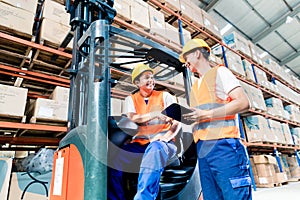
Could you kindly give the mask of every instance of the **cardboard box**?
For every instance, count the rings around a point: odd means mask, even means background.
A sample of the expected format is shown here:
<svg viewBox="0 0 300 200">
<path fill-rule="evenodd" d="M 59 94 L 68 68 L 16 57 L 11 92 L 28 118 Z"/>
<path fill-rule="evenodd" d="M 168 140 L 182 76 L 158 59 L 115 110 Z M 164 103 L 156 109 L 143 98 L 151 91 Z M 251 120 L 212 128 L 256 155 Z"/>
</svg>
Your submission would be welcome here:
<svg viewBox="0 0 300 200">
<path fill-rule="evenodd" d="M 34 14 L 16 7 L 0 2 L 0 26 L 6 27 L 9 29 L 11 29 L 21 33 L 26 33 L 24 34 L 32 35 L 32 31 L 34 20 Z"/>
<path fill-rule="evenodd" d="M 117 15 L 120 15 L 128 19 L 131 19 L 130 5 L 127 1 L 121 0 L 115 0 L 114 3 L 114 8 L 116 9 L 117 13 Z"/>
<path fill-rule="evenodd" d="M 284 172 L 280 172 L 282 173 L 276 173 L 275 178 L 275 182 L 277 183 L 281 183 L 289 181 L 288 180 L 287 174 Z"/>
<path fill-rule="evenodd" d="M 216 20 L 204 10 L 201 10 L 202 12 L 203 23 L 204 27 L 211 31 L 214 34 L 220 38 L 221 38 L 221 34 L 220 31 L 219 26 Z"/>
<path fill-rule="evenodd" d="M 49 98 L 50 99 L 60 102 L 68 104 L 69 102 L 69 98 L 70 88 L 60 87 L 62 86 L 56 86 Z"/>
<path fill-rule="evenodd" d="M 149 15 L 149 11 L 148 13 L 149 7 L 148 3 L 147 3 L 143 1 L 134 0 L 131 5 L 131 19 L 138 24 L 148 29 L 150 28 Z"/>
<path fill-rule="evenodd" d="M 168 40 L 169 40 L 174 43 L 176 44 L 180 44 L 179 31 L 176 27 L 173 26 L 166 22 L 165 25 L 165 29 L 167 37 L 168 35 Z"/>
<path fill-rule="evenodd" d="M 259 115 L 253 115 L 251 116 L 250 116 L 243 118 L 244 126 L 248 142 L 262 142 L 264 139 L 264 133 L 269 131 L 267 130 L 268 125 L 267 121 L 263 116 Z"/>
<path fill-rule="evenodd" d="M 287 144 L 293 145 L 294 143 L 293 144 L 293 140 L 288 124 L 284 123 L 281 123 L 282 131 L 284 135 L 286 143 Z"/>
<path fill-rule="evenodd" d="M 180 0 L 164 0 L 164 4 L 165 3 L 167 7 L 171 8 L 176 11 L 179 11 L 181 9 L 180 6 Z"/>
<path fill-rule="evenodd" d="M 246 74 L 245 73 L 241 57 L 240 56 L 236 54 L 231 51 L 226 51 L 226 57 L 229 70 L 230 69 L 240 75 L 244 77 L 245 77 Z"/>
<path fill-rule="evenodd" d="M 10 179 L 10 175 L 12 167 L 12 158 L 0 158 L 0 173 L 1 171 L 0 180 L 0 199 L 2 200 L 6 200 L 7 198 L 9 186 Z"/>
<path fill-rule="evenodd" d="M 284 115 L 284 110 L 282 100 L 278 98 L 272 97 L 267 99 L 266 98 L 265 103 L 267 107 L 267 112 L 272 115 L 275 116 L 283 117 Z"/>
<path fill-rule="evenodd" d="M 65 6 L 58 3 L 54 1 L 50 0 L 45 0 L 43 6 L 43 18 L 47 18 L 50 19 L 55 22 L 66 26 L 69 26 L 70 18 L 70 14 L 66 12 L 65 7 Z"/>
<path fill-rule="evenodd" d="M 274 177 L 275 175 L 275 170 L 273 164 L 255 164 L 258 176 L 259 177 Z"/>
<path fill-rule="evenodd" d="M 26 172 L 13 172 L 11 178 L 9 196 L 8 200 L 14 200 L 21 199 L 22 194 L 27 186 L 29 186 L 26 191 L 25 191 L 23 200 L 46 200 L 50 199 L 47 196 L 45 186 L 47 189 L 49 193 L 49 189 L 50 188 L 52 172 L 44 173 L 46 174 L 31 173 L 31 177 L 32 176 L 37 180 L 42 182 L 44 183 L 36 182 L 34 184 L 30 184 L 34 181 Z"/>
<path fill-rule="evenodd" d="M 253 160 L 255 164 L 273 164 L 277 165 L 277 161 L 276 158 L 270 155 L 253 155 Z"/>
<path fill-rule="evenodd" d="M 251 63 L 246 60 L 244 60 L 242 61 L 244 69 L 246 75 L 246 79 L 251 81 L 255 83 L 256 83 L 256 80 L 254 74 L 253 68 L 251 64 Z"/>
<path fill-rule="evenodd" d="M 36 12 L 36 11 L 38 0 L 0 0 L 0 2 L 3 2 L 13 6 L 20 9 L 28 11 L 31 13 L 35 14 Z"/>
<path fill-rule="evenodd" d="M 46 99 L 38 98 L 37 99 L 30 107 L 32 107 L 28 110 L 31 110 L 32 116 L 33 118 L 30 119 L 37 120 L 45 120 L 54 121 L 67 122 L 68 114 L 68 104 L 59 102 L 50 99 Z"/>
<path fill-rule="evenodd" d="M 23 117 L 24 115 L 28 90 L 27 88 L 22 88 L 0 84 L 0 115 L 18 117 Z"/>
<path fill-rule="evenodd" d="M 50 42 L 56 45 L 60 45 L 63 41 L 67 35 L 71 28 L 70 26 L 55 22 L 50 19 L 46 18 L 44 18 L 42 22 L 42 24 L 40 32 L 40 36 L 42 40 L 45 40 Z M 74 43 L 70 42 L 67 47 L 72 48 Z"/>
<path fill-rule="evenodd" d="M 120 99 L 115 98 L 111 98 L 111 115 L 114 116 L 121 116 L 122 114 L 122 106 L 123 102 L 122 104 L 123 101 Z"/>
<path fill-rule="evenodd" d="M 250 57 L 251 55 L 250 50 L 248 44 L 248 40 L 243 37 L 236 32 L 233 32 L 223 37 L 224 42 L 231 48 L 235 50 L 239 51 L 249 56 Z"/>
<path fill-rule="evenodd" d="M 157 10 L 151 6 L 149 6 L 149 14 L 150 32 L 152 33 L 156 33 L 160 35 L 165 37 L 166 32 L 165 29 L 165 21 L 164 14 L 161 12 Z"/>
</svg>

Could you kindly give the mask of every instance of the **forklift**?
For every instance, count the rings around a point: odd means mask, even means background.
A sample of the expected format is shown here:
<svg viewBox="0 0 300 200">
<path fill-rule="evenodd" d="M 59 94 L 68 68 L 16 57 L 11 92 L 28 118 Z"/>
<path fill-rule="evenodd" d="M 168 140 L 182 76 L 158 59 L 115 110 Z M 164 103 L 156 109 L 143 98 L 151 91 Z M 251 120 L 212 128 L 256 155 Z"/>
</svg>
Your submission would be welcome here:
<svg viewBox="0 0 300 200">
<path fill-rule="evenodd" d="M 50 200 L 107 200 L 107 170 L 110 152 L 117 148 L 133 136 L 130 127 L 124 128 L 119 125 L 124 116 L 111 116 L 111 99 L 113 95 L 118 95 L 118 91 L 127 91 L 129 95 L 137 89 L 130 84 L 130 73 L 132 69 L 128 66 L 139 63 L 145 63 L 155 70 L 155 78 L 158 82 L 167 80 L 182 72 L 184 79 L 184 89 L 180 95 L 184 96 L 189 103 L 189 93 L 191 85 L 189 72 L 178 59 L 179 55 L 168 48 L 148 38 L 135 33 L 112 25 L 116 12 L 113 6 L 114 0 L 66 0 L 66 9 L 71 15 L 70 25 L 72 34 L 66 37 L 64 45 L 73 38 L 72 66 L 69 71 L 70 75 L 69 126 L 68 134 L 60 141 L 59 146 L 54 156 L 54 161 L 50 191 Z M 198 200 L 201 194 L 201 188 L 197 163 L 196 149 L 190 128 L 183 126 L 182 130 L 176 137 L 176 144 L 178 148 L 178 162 L 174 165 L 167 166 L 161 177 L 159 194 L 156 200 Z M 127 200 L 133 199 L 136 190 L 137 174 L 127 174 L 124 186 Z M 156 90 L 166 90 L 176 95 L 177 91 L 157 83 Z"/>
</svg>

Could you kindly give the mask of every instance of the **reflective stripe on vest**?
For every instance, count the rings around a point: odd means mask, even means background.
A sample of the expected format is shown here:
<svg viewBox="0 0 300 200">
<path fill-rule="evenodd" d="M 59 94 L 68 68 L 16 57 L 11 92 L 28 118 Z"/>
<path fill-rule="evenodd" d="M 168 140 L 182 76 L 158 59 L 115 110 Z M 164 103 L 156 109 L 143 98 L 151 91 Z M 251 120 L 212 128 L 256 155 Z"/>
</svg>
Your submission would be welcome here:
<svg viewBox="0 0 300 200">
<path fill-rule="evenodd" d="M 151 95 L 148 100 L 148 101 L 147 105 L 144 100 L 144 97 L 141 96 L 139 92 L 136 93 L 132 95 L 132 97 L 136 111 L 137 114 L 144 114 L 149 113 L 155 111 L 159 111 L 163 110 L 164 106 L 163 91 L 153 91 Z M 171 125 L 170 124 L 158 119 L 154 119 L 146 123 L 139 124 L 139 128 L 138 132 L 134 138 L 134 142 L 138 142 L 142 144 L 145 144 L 149 142 L 148 138 L 149 139 L 154 137 L 158 134 L 160 134 L 164 133 L 169 130 Z"/>
<path fill-rule="evenodd" d="M 199 109 L 206 110 L 217 108 L 224 106 L 231 101 L 231 99 L 223 100 L 217 97 L 216 92 L 216 87 L 217 69 L 222 66 L 217 66 L 210 69 L 203 77 L 199 87 L 198 79 L 192 87 L 191 92 L 191 106 Z M 215 118 L 201 121 L 195 124 L 193 128 L 194 141 L 197 142 L 199 139 L 204 140 L 208 140 L 226 138 L 239 138 L 238 130 L 236 124 L 236 119 L 235 115 L 230 115 L 220 118 Z"/>
</svg>

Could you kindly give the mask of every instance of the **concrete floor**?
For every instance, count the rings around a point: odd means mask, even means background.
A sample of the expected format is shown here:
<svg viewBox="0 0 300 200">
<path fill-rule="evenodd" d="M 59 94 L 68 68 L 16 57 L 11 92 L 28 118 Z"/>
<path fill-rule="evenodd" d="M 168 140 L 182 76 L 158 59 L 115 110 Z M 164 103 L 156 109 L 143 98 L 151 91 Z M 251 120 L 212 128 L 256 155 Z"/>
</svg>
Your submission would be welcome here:
<svg viewBox="0 0 300 200">
<path fill-rule="evenodd" d="M 299 200 L 300 198 L 300 182 L 290 182 L 287 184 L 279 187 L 269 188 L 257 188 L 257 191 L 253 191 L 253 200 Z"/>
</svg>

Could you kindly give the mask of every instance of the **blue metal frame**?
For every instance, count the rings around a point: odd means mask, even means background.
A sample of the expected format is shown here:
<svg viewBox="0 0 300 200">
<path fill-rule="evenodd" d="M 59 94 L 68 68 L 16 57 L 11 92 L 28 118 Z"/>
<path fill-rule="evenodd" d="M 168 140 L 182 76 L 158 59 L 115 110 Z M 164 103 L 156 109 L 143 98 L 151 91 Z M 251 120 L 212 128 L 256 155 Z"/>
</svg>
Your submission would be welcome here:
<svg viewBox="0 0 300 200">
<path fill-rule="evenodd" d="M 283 170 L 280 159 L 279 154 L 279 153 L 275 147 L 274 152 L 275 156 L 277 161 L 280 172 L 283 172 Z"/>
</svg>

